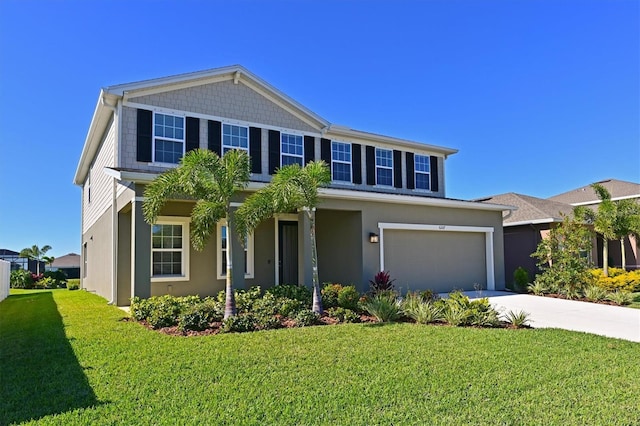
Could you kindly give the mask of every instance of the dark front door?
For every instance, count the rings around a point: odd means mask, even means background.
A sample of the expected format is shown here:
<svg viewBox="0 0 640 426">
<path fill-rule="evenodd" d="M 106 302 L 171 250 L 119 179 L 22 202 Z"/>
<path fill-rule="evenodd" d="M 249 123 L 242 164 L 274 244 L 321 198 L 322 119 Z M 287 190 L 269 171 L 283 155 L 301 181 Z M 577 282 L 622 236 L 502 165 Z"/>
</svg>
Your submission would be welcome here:
<svg viewBox="0 0 640 426">
<path fill-rule="evenodd" d="M 279 284 L 298 284 L 298 223 L 294 221 L 278 221 L 279 243 Z"/>
</svg>

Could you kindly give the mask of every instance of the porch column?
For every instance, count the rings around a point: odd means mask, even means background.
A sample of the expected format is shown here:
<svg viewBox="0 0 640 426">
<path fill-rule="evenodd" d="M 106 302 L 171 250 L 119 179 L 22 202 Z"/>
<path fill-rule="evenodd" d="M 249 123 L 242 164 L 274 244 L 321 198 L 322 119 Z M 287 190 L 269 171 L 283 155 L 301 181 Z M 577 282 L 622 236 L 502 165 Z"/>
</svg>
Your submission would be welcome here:
<svg viewBox="0 0 640 426">
<path fill-rule="evenodd" d="M 298 285 L 304 285 L 309 288 L 313 288 L 312 252 L 310 233 L 310 221 L 306 211 L 302 210 L 298 212 Z M 315 215 L 315 210 L 310 213 Z"/>
<path fill-rule="evenodd" d="M 143 298 L 148 298 L 151 296 L 150 285 L 151 261 L 151 226 L 144 221 L 142 210 L 143 197 L 136 196 L 132 201 L 131 234 L 131 295 Z"/>
<path fill-rule="evenodd" d="M 235 229 L 232 229 L 233 233 L 228 233 L 227 237 L 231 250 L 231 258 L 233 267 L 232 276 L 234 289 L 245 289 L 245 272 L 246 268 L 245 261 L 245 250 Z M 235 215 L 236 207 L 232 207 L 232 211 L 231 216 Z M 230 218 L 233 224 L 233 217 Z"/>
</svg>

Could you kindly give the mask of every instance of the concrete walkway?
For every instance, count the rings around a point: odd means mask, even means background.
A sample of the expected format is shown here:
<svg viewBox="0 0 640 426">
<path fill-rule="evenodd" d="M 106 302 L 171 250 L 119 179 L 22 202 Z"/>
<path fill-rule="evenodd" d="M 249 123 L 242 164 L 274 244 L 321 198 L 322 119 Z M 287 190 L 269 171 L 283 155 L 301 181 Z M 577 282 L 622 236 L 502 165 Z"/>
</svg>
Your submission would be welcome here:
<svg viewBox="0 0 640 426">
<path fill-rule="evenodd" d="M 496 291 L 464 292 L 469 298 L 488 297 L 491 304 L 501 312 L 516 311 L 524 310 L 529 313 L 530 325 L 535 328 L 556 328 L 584 332 L 636 342 L 640 342 L 640 309 L 636 309 L 547 297 Z"/>
</svg>

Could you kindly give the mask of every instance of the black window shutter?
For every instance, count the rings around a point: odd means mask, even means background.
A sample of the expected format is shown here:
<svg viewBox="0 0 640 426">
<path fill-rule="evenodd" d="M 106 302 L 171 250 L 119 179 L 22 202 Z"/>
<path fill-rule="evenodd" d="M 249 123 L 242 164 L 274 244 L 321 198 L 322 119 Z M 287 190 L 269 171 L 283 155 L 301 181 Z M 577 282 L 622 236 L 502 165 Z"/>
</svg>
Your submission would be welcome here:
<svg viewBox="0 0 640 426">
<path fill-rule="evenodd" d="M 251 162 L 251 169 L 252 173 L 258 174 L 262 174 L 261 151 L 261 142 L 262 128 L 250 127 L 249 138 L 249 143 Z"/>
<path fill-rule="evenodd" d="M 200 136 L 200 123 L 198 118 L 186 117 L 186 147 L 185 152 L 191 151 L 199 148 Z"/>
<path fill-rule="evenodd" d="M 269 174 L 274 174 L 280 165 L 280 132 L 273 130 L 269 130 Z"/>
<path fill-rule="evenodd" d="M 136 157 L 138 162 L 152 162 L 152 131 L 153 115 L 152 111 L 139 109 L 137 111 L 137 147 Z"/>
<path fill-rule="evenodd" d="M 434 156 L 430 156 L 430 173 L 431 187 L 431 191 L 437 192 L 439 191 L 438 180 L 438 157 Z"/>
<path fill-rule="evenodd" d="M 361 155 L 361 144 L 352 144 L 351 146 L 352 154 L 351 159 L 352 157 L 352 168 L 353 184 L 362 184 Z"/>
<path fill-rule="evenodd" d="M 406 185 L 408 189 L 415 189 L 415 185 L 414 164 L 414 154 L 407 151 L 405 155 L 406 169 Z"/>
<path fill-rule="evenodd" d="M 401 151 L 397 150 L 393 150 L 393 162 L 394 180 L 394 184 L 395 188 L 402 188 L 402 168 L 401 159 L 402 155 Z"/>
<path fill-rule="evenodd" d="M 221 122 L 217 121 L 209 120 L 208 123 L 208 149 L 216 153 L 220 156 L 222 155 L 222 137 Z"/>
<path fill-rule="evenodd" d="M 304 136 L 304 163 L 306 164 L 314 160 L 315 158 L 315 138 L 311 136 Z"/>
<path fill-rule="evenodd" d="M 371 146 L 366 146 L 366 183 L 369 185 L 375 185 L 376 181 L 376 177 L 375 172 L 376 172 L 375 161 L 375 147 Z"/>
<path fill-rule="evenodd" d="M 323 138 L 321 140 L 321 158 L 331 169 L 331 140 Z"/>
</svg>

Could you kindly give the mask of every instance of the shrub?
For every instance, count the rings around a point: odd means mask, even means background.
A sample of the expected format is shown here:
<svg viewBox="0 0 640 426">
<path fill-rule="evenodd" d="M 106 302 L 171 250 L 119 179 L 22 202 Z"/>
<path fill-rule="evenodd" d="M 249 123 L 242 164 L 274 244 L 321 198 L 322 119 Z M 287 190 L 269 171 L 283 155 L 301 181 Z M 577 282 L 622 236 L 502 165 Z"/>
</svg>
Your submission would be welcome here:
<svg viewBox="0 0 640 426">
<path fill-rule="evenodd" d="M 619 305 L 626 305 L 630 304 L 633 300 L 633 296 L 631 293 L 623 291 L 616 291 L 614 292 L 608 293 L 606 299 L 611 301 Z"/>
<path fill-rule="evenodd" d="M 370 282 L 371 292 L 375 294 L 382 291 L 386 291 L 393 290 L 393 283 L 396 279 L 391 279 L 389 272 L 379 271 Z"/>
<path fill-rule="evenodd" d="M 541 296 L 542 295 L 549 292 L 549 289 L 545 283 L 537 279 L 535 281 L 527 286 L 527 290 L 531 293 Z"/>
<path fill-rule="evenodd" d="M 181 313 L 202 302 L 198 296 L 175 297 L 167 294 L 162 296 L 155 296 L 148 299 L 142 299 L 138 297 L 131 298 L 130 312 L 134 319 L 141 321 L 147 321 L 151 327 L 155 329 L 177 325 L 179 317 Z"/>
<path fill-rule="evenodd" d="M 360 322 L 360 317 L 357 313 L 352 310 L 340 307 L 330 308 L 327 312 L 328 316 L 336 319 L 342 323 L 351 323 Z"/>
<path fill-rule="evenodd" d="M 342 284 L 324 283 L 321 290 L 322 304 L 325 309 L 333 308 L 338 306 L 338 299 L 340 291 L 342 288 Z"/>
<path fill-rule="evenodd" d="M 277 316 L 264 315 L 260 315 L 255 317 L 256 321 L 256 329 L 261 330 L 274 329 L 282 327 L 280 320 Z"/>
<path fill-rule="evenodd" d="M 30 272 L 26 270 L 19 269 L 17 270 L 11 271 L 10 278 L 10 287 L 15 288 L 28 289 L 33 288 L 34 281 Z"/>
<path fill-rule="evenodd" d="M 253 304 L 253 313 L 258 316 L 269 316 L 280 315 L 284 317 L 290 317 L 295 316 L 296 313 L 305 308 L 302 302 L 298 300 L 285 297 L 278 297 L 268 291 L 262 298 L 256 300 Z"/>
<path fill-rule="evenodd" d="M 397 299 L 394 293 L 388 291 L 386 292 L 379 293 L 367 299 L 363 304 L 362 308 L 381 322 L 392 322 L 398 320 L 403 316 L 401 304 Z"/>
<path fill-rule="evenodd" d="M 204 308 L 200 305 L 195 305 L 188 309 L 179 316 L 178 321 L 178 326 L 179 330 L 184 331 L 191 330 L 198 331 L 203 330 L 209 327 L 210 323 L 208 314 Z"/>
<path fill-rule="evenodd" d="M 67 289 L 70 290 L 78 290 L 80 287 L 80 279 L 69 279 L 67 282 Z"/>
<path fill-rule="evenodd" d="M 499 323 L 498 312 L 491 307 L 488 298 L 484 298 L 475 300 L 471 300 L 461 292 L 454 290 L 444 302 L 444 311 L 442 315 L 443 320 L 451 325 L 457 326 L 472 325 L 485 327 L 490 326 L 495 326 Z"/>
<path fill-rule="evenodd" d="M 247 290 L 242 289 L 238 289 L 234 290 L 235 301 L 237 313 L 247 313 L 252 312 L 254 302 L 261 298 L 261 290 L 259 286 L 254 286 Z M 226 295 L 225 290 L 219 292 L 217 296 L 217 300 L 222 303 L 225 303 Z"/>
<path fill-rule="evenodd" d="M 251 314 L 242 314 L 240 315 L 232 316 L 224 320 L 223 319 L 221 330 L 223 332 L 244 332 L 255 331 L 257 328 L 257 322 L 256 317 Z"/>
<path fill-rule="evenodd" d="M 529 326 L 529 316 L 530 314 L 522 310 L 518 311 L 514 311 L 510 310 L 504 314 L 505 321 L 512 325 L 512 326 L 516 328 L 521 328 Z"/>
<path fill-rule="evenodd" d="M 520 266 L 514 272 L 514 290 L 519 291 L 524 291 L 527 287 L 530 282 L 530 276 L 527 270 Z"/>
<path fill-rule="evenodd" d="M 631 292 L 640 291 L 640 270 L 636 270 L 625 273 L 624 269 L 609 267 L 609 277 L 605 277 L 602 269 L 592 269 L 589 271 L 594 281 L 594 284 L 610 292 L 619 291 L 624 291 Z"/>
<path fill-rule="evenodd" d="M 600 301 L 605 300 L 607 295 L 607 291 L 603 288 L 594 284 L 587 286 L 584 290 L 584 296 L 589 300 L 597 302 Z"/>
<path fill-rule="evenodd" d="M 340 290 L 338 294 L 338 307 L 354 311 L 358 309 L 360 294 L 352 284 L 348 286 L 343 286 Z"/>
<path fill-rule="evenodd" d="M 41 289 L 54 289 L 58 288 L 57 282 L 53 279 L 50 277 L 43 277 L 35 282 L 34 284 L 34 288 Z"/>
<path fill-rule="evenodd" d="M 439 321 L 442 319 L 443 307 L 443 303 L 435 303 L 430 301 L 428 302 L 421 302 L 416 304 L 412 304 L 404 309 L 405 314 L 420 324 L 427 324 Z"/>
<path fill-rule="evenodd" d="M 297 327 L 302 327 L 316 325 L 319 323 L 320 316 L 316 313 L 311 310 L 303 309 L 297 313 L 294 319 Z"/>
<path fill-rule="evenodd" d="M 42 274 L 44 278 L 50 278 L 53 280 L 52 287 L 47 288 L 54 288 L 65 287 L 67 280 L 67 276 L 64 272 L 60 270 L 54 271 L 46 271 Z"/>
<path fill-rule="evenodd" d="M 312 292 L 306 286 L 288 285 L 277 285 L 266 290 L 265 293 L 269 293 L 279 298 L 286 298 L 300 301 L 305 307 L 310 307 L 312 302 Z"/>
</svg>

